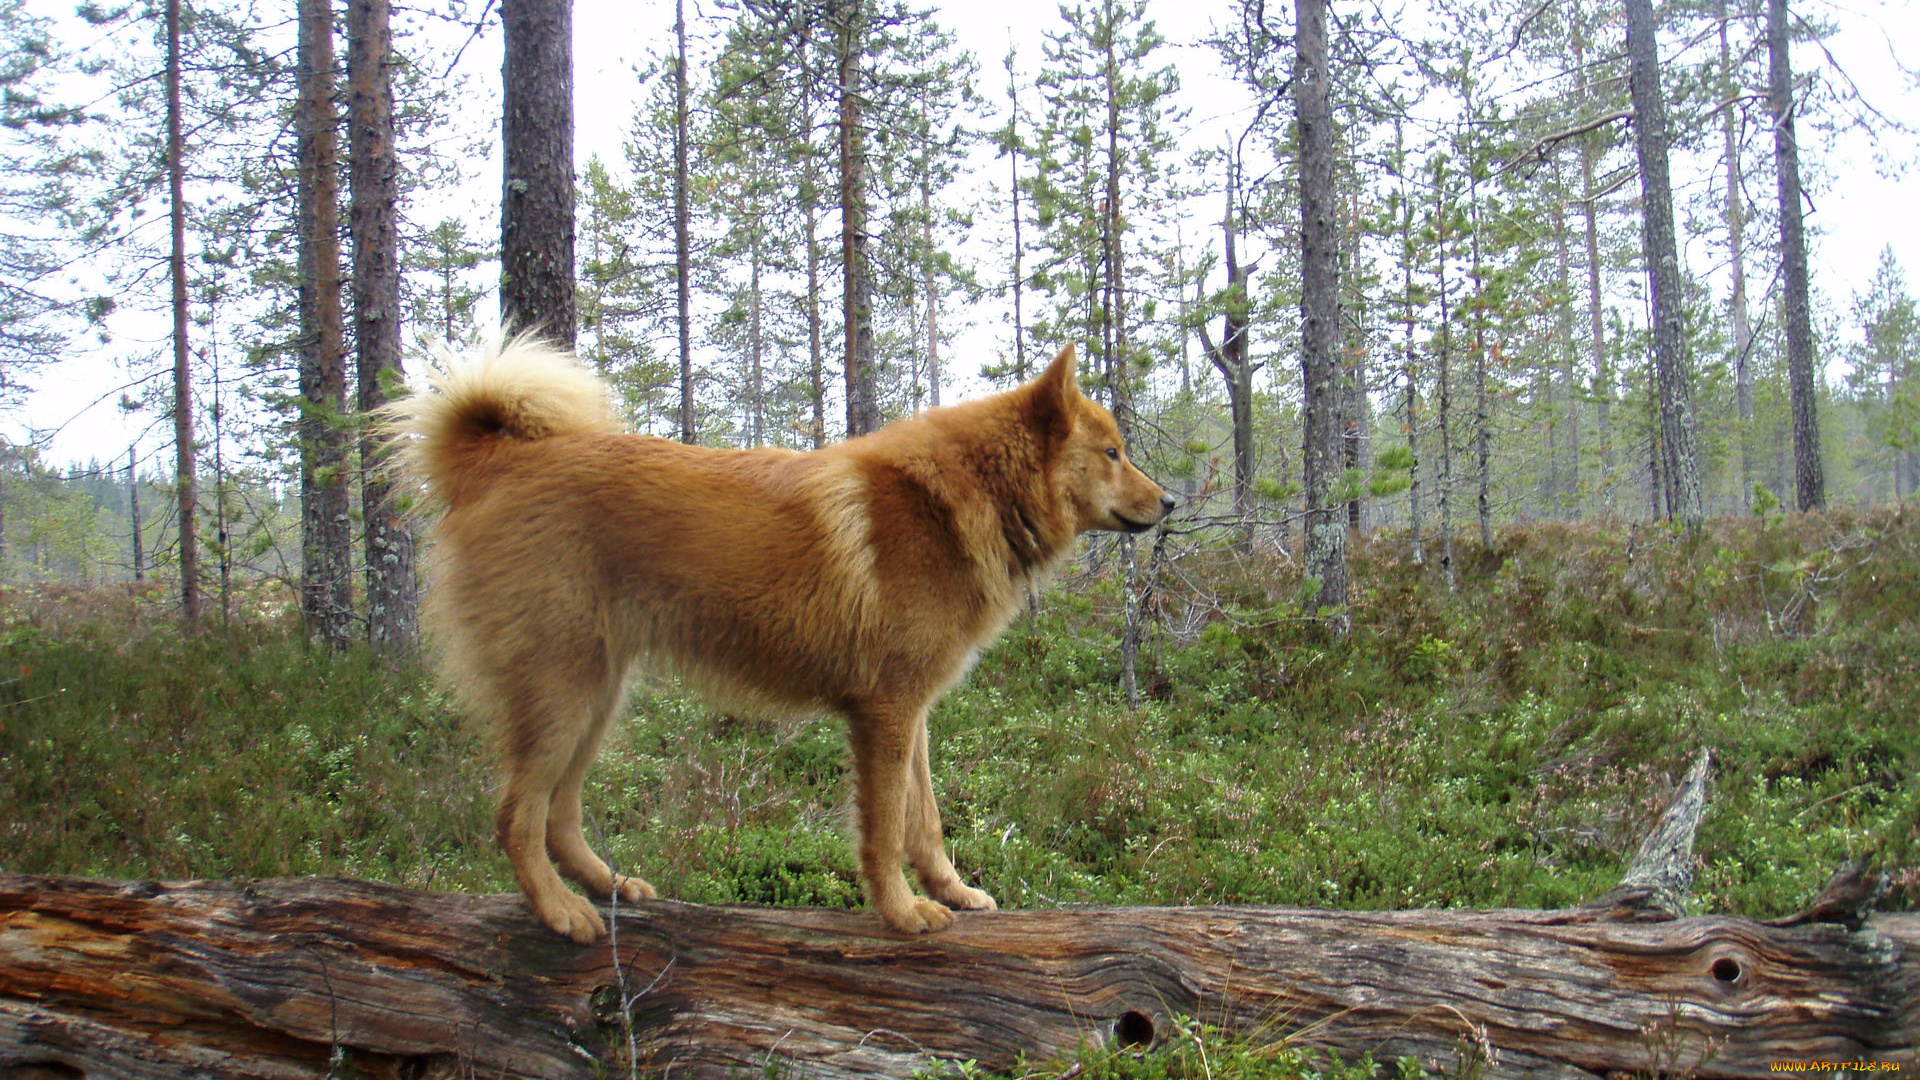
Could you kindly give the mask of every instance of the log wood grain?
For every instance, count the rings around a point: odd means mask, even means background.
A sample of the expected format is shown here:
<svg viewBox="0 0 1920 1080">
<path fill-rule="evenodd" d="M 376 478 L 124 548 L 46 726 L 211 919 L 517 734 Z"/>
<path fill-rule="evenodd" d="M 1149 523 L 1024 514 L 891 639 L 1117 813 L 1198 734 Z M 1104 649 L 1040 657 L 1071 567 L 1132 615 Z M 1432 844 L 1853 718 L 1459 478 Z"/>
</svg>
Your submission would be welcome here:
<svg viewBox="0 0 1920 1080">
<path fill-rule="evenodd" d="M 901 938 L 868 912 L 699 906 L 660 901 L 618 911 L 614 942 L 579 948 L 541 929 L 516 896 L 449 895 L 339 879 L 159 883 L 0 875 L 0 1077 L 317 1077 L 347 1073 L 380 1077 L 580 1077 L 625 1073 L 629 1062 L 682 1077 L 741 1075 L 784 1061 L 800 1076 L 906 1076 L 938 1059 L 971 1059 L 994 1069 L 1090 1043 L 1151 1043 L 1175 1036 L 1175 1016 L 1379 1060 L 1411 1055 L 1433 1069 L 1485 1054 L 1490 1077 L 1587 1077 L 1613 1074 L 1759 1076 L 1775 1061 L 1877 1061 L 1913 1068 L 1920 1017 L 1920 914 L 1877 914 L 1855 931 L 1831 922 L 1777 927 L 1726 916 L 1609 920 L 1593 909 L 1355 912 L 1246 907 L 1081 909 L 970 913 L 938 937 Z"/>
</svg>

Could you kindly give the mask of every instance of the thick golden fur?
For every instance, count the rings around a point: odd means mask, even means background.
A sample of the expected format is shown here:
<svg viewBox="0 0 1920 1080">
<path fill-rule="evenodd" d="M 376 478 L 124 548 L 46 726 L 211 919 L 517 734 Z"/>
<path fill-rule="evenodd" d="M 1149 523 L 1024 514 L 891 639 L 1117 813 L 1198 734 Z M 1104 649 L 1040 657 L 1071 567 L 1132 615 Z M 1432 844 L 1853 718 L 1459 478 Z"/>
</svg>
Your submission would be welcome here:
<svg viewBox="0 0 1920 1080">
<path fill-rule="evenodd" d="M 1032 586 L 1086 529 L 1141 530 L 1161 520 L 1173 500 L 1127 461 L 1112 416 L 1077 390 L 1071 346 L 1032 384 L 900 421 L 872 434 L 813 452 L 710 449 L 617 432 L 602 385 L 570 358 L 523 340 L 441 374 L 432 389 L 394 408 L 410 464 L 441 505 L 426 616 L 447 676 L 469 710 L 496 725 L 506 768 L 495 828 L 534 912 L 555 931 L 585 943 L 605 932 L 595 906 L 563 885 L 555 868 L 593 894 L 633 902 L 655 894 L 640 878 L 616 877 L 581 837 L 581 782 L 619 705 L 630 664 L 655 664 L 729 704 L 783 711 L 834 711 L 847 717 L 858 784 L 859 863 L 869 901 L 892 927 L 909 933 L 945 929 L 955 909 L 992 909 L 992 897 L 961 882 L 945 852 L 928 767 L 926 712 L 1017 611 Z M 928 899 L 916 898 L 900 870 L 903 855 L 914 867 Z"/>
</svg>

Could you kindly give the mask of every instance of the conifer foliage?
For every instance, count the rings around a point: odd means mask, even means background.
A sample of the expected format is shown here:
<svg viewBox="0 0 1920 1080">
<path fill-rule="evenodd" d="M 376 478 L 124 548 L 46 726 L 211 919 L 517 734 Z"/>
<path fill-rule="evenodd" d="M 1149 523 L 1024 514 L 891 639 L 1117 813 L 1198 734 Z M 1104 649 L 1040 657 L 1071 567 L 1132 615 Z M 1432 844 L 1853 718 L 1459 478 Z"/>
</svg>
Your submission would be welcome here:
<svg viewBox="0 0 1920 1080">
<path fill-rule="evenodd" d="M 0 579 L 135 576 L 165 580 L 183 613 L 227 611 L 234 574 L 273 572 L 298 587 L 311 641 L 410 651 L 416 579 L 405 492 L 383 487 L 380 448 L 360 417 L 400 388 L 420 340 L 469 338 L 496 298 L 504 324 L 568 343 L 608 378 L 635 430 L 706 445 L 810 448 L 1030 375 L 1036 350 L 1078 344 L 1084 387 L 1112 407 L 1140 461 L 1185 499 L 1169 528 L 1138 541 L 1096 542 L 1078 566 L 1113 590 L 1123 686 L 1143 696 L 1182 556 L 1218 542 L 1306 565 L 1300 612 L 1336 634 L 1351 624 L 1344 553 L 1364 533 L 1402 529 L 1410 557 L 1452 588 L 1458 564 L 1522 519 L 1660 520 L 1696 533 L 1711 516 L 1914 497 L 1920 479 L 1911 252 L 1889 246 L 1871 279 L 1822 278 L 1817 213 L 1845 172 L 1832 132 L 1864 128 L 1892 156 L 1911 143 L 1899 109 L 1868 100 L 1813 40 L 1832 29 L 1776 0 L 1714 0 L 1706 5 L 1448 0 L 1424 7 L 1229 0 L 1208 28 L 1147 0 L 1075 0 L 980 63 L 957 10 L 896 0 L 758 0 L 672 5 L 619 86 L 574 84 L 571 52 L 584 32 L 567 0 L 474 1 L 433 13 L 371 0 L 281 0 L 281 23 L 230 0 L 148 0 L 56 18 L 1 0 L 0 405 Z M 112 544 L 68 552 L 81 491 L 25 388 L 64 364 L 105 364 L 134 446 L 101 446 L 93 470 L 115 474 Z M 588 146 L 575 175 L 573 108 L 588 93 L 634 102 L 620 146 Z M 468 47 L 491 34 L 505 47 L 501 70 L 478 70 Z M 62 51 L 67 23 L 98 36 L 96 49 Z M 479 176 L 494 141 L 503 172 Z"/>
</svg>

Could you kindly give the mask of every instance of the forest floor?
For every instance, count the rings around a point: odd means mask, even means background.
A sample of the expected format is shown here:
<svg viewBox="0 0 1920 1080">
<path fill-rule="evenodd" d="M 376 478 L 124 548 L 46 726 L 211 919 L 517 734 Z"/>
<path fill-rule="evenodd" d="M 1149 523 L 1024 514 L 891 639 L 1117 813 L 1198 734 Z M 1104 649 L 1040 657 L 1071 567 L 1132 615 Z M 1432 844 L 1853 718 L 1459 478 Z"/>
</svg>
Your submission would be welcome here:
<svg viewBox="0 0 1920 1080">
<path fill-rule="evenodd" d="M 1803 908 L 1843 858 L 1871 853 L 1894 880 L 1885 908 L 1920 908 L 1920 514 L 1912 508 L 1717 521 L 1693 543 L 1660 527 L 1536 524 L 1503 529 L 1491 550 L 1456 540 L 1456 589 L 1448 591 L 1434 558 L 1415 566 L 1404 533 L 1378 533 L 1353 551 L 1354 634 L 1333 642 L 1298 610 L 1299 572 L 1283 555 L 1192 550 L 1155 589 L 1157 628 L 1142 651 L 1143 705 L 1130 709 L 1119 691 L 1117 597 L 1111 581 L 1078 573 L 1011 629 L 932 715 L 933 769 L 957 865 L 1004 905 L 1247 903 L 1352 908 L 1563 907 L 1610 888 L 1693 756 L 1711 747 L 1717 768 L 1697 846 L 1696 910 L 1768 918 Z M 489 751 L 420 668 L 307 648 L 284 604 L 189 635 L 167 621 L 157 592 L 41 589 L 0 592 L 0 870 L 152 878 L 348 875 L 437 890 L 511 891 L 512 875 L 491 840 Z M 848 838 L 844 739 L 836 722 L 773 724 L 722 716 L 654 685 L 640 686 L 588 783 L 589 834 L 618 868 L 642 872 L 666 895 L 692 901 L 848 906 L 860 900 Z M 1179 1075 L 1101 1060 L 1082 1076 Z M 1212 1070 L 1212 1075 L 1296 1075 L 1296 1071 Z"/>
</svg>

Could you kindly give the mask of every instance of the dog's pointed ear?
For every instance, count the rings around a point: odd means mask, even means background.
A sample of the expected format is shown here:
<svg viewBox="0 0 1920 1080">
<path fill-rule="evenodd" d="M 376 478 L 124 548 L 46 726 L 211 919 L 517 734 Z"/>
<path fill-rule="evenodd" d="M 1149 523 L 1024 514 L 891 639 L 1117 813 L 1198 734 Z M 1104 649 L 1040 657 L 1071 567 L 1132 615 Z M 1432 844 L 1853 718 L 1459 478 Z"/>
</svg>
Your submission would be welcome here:
<svg viewBox="0 0 1920 1080">
<path fill-rule="evenodd" d="M 1058 354 L 1046 370 L 1031 383 L 1033 412 L 1037 426 L 1062 436 L 1071 431 L 1076 411 L 1073 406 L 1080 393 L 1077 382 L 1077 362 L 1075 346 L 1069 342 Z"/>
</svg>

